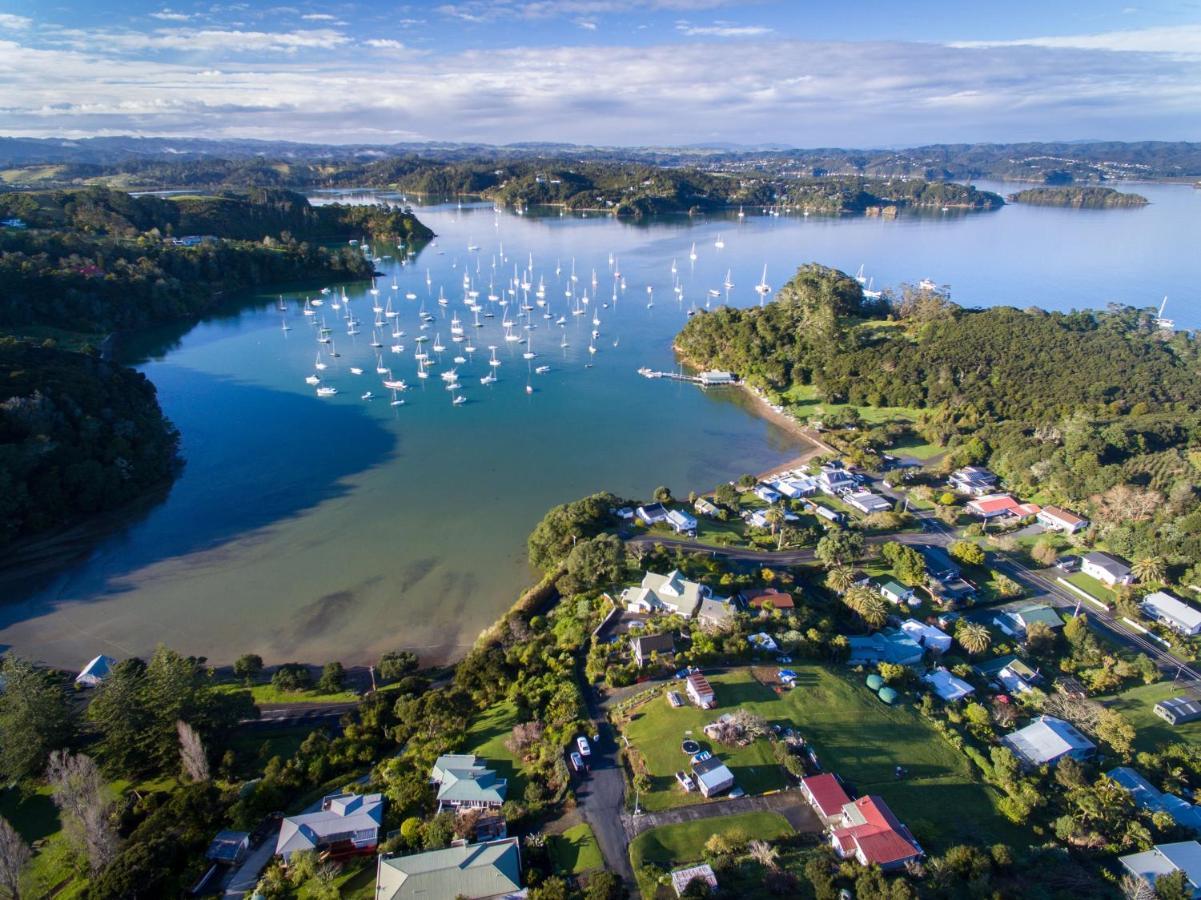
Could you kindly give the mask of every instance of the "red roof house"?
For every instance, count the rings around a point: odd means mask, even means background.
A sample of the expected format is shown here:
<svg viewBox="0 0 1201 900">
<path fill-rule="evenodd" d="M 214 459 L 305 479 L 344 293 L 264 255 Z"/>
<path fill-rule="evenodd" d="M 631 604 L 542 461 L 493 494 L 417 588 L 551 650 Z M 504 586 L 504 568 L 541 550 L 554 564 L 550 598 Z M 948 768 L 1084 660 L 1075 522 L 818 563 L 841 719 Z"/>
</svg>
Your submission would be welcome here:
<svg viewBox="0 0 1201 900">
<path fill-rule="evenodd" d="M 843 808 L 851 802 L 840 783 L 833 774 L 825 773 L 802 779 L 801 786 L 802 792 L 810 804 L 826 824 L 841 824 Z"/>
<path fill-rule="evenodd" d="M 845 805 L 842 812 L 842 826 L 831 831 L 831 844 L 841 858 L 855 857 L 862 865 L 877 865 L 885 871 L 901 868 L 909 861 L 918 859 L 924 853 L 907 828 L 898 821 L 881 797 L 865 796 Z"/>
</svg>

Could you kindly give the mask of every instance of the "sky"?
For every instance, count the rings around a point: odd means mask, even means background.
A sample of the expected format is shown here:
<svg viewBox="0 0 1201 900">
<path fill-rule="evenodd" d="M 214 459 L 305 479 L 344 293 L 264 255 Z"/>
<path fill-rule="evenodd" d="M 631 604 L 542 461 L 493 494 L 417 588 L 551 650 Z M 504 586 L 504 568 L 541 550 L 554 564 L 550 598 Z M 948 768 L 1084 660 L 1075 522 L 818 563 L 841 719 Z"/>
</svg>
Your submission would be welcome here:
<svg viewBox="0 0 1201 900">
<path fill-rule="evenodd" d="M 821 0 L 455 0 L 414 4 L 331 0 L 292 3 L 0 0 L 0 134 L 36 137 L 134 134 L 382 144 L 425 140 L 506 143 L 547 141 L 600 145 L 779 144 L 800 147 L 888 147 L 944 142 L 1055 140 L 1201 140 L 1201 0 L 1053 0 L 957 0 Z"/>
</svg>

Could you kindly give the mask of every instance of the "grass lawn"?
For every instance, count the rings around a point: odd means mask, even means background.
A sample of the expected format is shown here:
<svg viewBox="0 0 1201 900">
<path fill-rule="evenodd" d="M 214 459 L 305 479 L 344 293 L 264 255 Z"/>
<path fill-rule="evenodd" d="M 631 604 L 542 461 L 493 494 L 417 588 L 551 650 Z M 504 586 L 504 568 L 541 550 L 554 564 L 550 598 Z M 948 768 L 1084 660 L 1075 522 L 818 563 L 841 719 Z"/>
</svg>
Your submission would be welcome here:
<svg viewBox="0 0 1201 900">
<path fill-rule="evenodd" d="M 337 896 L 345 900 L 371 900 L 375 895 L 376 862 L 374 857 L 363 861 L 356 861 L 348 865 L 332 882 L 337 891 Z M 306 900 L 318 895 L 316 888 L 307 883 L 296 894 L 298 900 Z"/>
<path fill-rule="evenodd" d="M 286 760 L 293 756 L 314 728 L 301 726 L 293 728 L 269 729 L 241 729 L 229 741 L 231 748 L 241 755 L 256 755 L 264 744 L 268 744 L 267 759 L 277 755 Z"/>
<path fill-rule="evenodd" d="M 358 695 L 350 690 L 332 693 L 321 693 L 315 689 L 295 691 L 284 691 L 269 683 L 253 684 L 249 689 L 256 704 L 278 704 L 324 702 L 354 702 L 359 699 Z M 240 682 L 227 682 L 212 686 L 215 692 L 222 693 L 234 693 L 248 689 Z"/>
<path fill-rule="evenodd" d="M 1094 578 L 1082 572 L 1077 572 L 1062 577 L 1067 581 L 1084 591 L 1088 594 L 1108 605 L 1112 605 L 1115 601 L 1114 592 Z"/>
<path fill-rule="evenodd" d="M 643 864 L 650 863 L 669 869 L 696 862 L 702 858 L 703 847 L 712 835 L 739 831 L 753 838 L 771 840 L 792 834 L 792 828 L 780 813 L 761 811 L 692 821 L 653 828 L 637 836 L 631 843 L 629 849 L 630 859 L 636 875 Z M 655 895 L 653 884 L 645 884 L 639 879 L 644 898 Z"/>
<path fill-rule="evenodd" d="M 519 768 L 519 762 L 505 746 L 514 726 L 520 722 L 516 707 L 510 702 L 506 701 L 488 708 L 468 728 L 463 752 L 473 753 L 482 758 L 502 777 L 508 780 L 507 798 L 519 800 L 524 794 L 527 781 Z"/>
<path fill-rule="evenodd" d="M 549 854 L 557 872 L 570 875 L 603 868 L 603 858 L 591 827 L 586 823 L 581 823 L 558 835 L 551 836 L 548 841 Z"/>
<path fill-rule="evenodd" d="M 1129 689 L 1117 695 L 1101 699 L 1109 706 L 1121 712 L 1137 730 L 1133 748 L 1137 751 L 1152 751 L 1169 743 L 1182 742 L 1201 744 L 1201 720 L 1174 726 L 1155 715 L 1153 708 L 1157 702 L 1186 693 L 1180 685 L 1170 681 L 1148 685 L 1140 685 Z"/>
<path fill-rule="evenodd" d="M 727 712 L 744 706 L 769 717 L 775 694 L 752 677 L 747 669 L 708 677 L 716 693 L 717 709 L 703 710 L 691 704 L 672 709 L 663 695 L 657 695 L 634 711 L 632 719 L 625 727 L 625 734 L 644 759 L 651 777 L 652 791 L 638 798 L 644 809 L 653 812 L 677 806 L 705 802 L 699 791 L 685 793 L 677 784 L 674 772 L 688 768 L 689 757 L 681 751 L 681 742 L 687 736 L 722 759 L 733 773 L 737 785 L 749 794 L 782 788 L 786 783 L 781 769 L 774 759 L 771 744 L 763 738 L 745 747 L 729 748 L 714 744 L 704 736 L 703 727 Z"/>
</svg>

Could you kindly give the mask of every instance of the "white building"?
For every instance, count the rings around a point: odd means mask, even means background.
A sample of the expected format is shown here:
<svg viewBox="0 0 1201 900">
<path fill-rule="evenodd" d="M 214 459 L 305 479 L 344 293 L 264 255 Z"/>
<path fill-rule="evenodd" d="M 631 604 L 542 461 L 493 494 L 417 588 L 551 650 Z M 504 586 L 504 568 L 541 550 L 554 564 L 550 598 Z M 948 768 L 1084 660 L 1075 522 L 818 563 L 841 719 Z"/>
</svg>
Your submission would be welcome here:
<svg viewBox="0 0 1201 900">
<path fill-rule="evenodd" d="M 1071 724 L 1058 718 L 1043 715 L 1024 728 L 1003 737 L 1002 741 L 1024 762 L 1033 767 L 1053 765 L 1066 756 L 1081 760 L 1092 755 L 1095 745 Z"/>
<path fill-rule="evenodd" d="M 666 575 L 649 572 L 645 573 L 640 586 L 626 588 L 621 595 L 621 603 L 629 612 L 642 613 L 664 612 L 689 618 L 694 615 L 702 599 L 710 596 L 709 589 L 698 583 L 684 579 L 676 569 Z"/>
<path fill-rule="evenodd" d="M 843 499 L 849 505 L 867 514 L 890 511 L 892 507 L 891 501 L 881 495 L 875 494 L 869 491 L 860 491 L 846 495 Z"/>
<path fill-rule="evenodd" d="M 1145 881 L 1153 886 L 1159 878 L 1180 871 L 1184 873 L 1186 886 L 1194 898 L 1201 896 L 1201 844 L 1194 840 L 1165 844 L 1158 844 L 1148 851 L 1120 857 L 1119 861 L 1132 875 Z"/>
<path fill-rule="evenodd" d="M 975 692 L 971 684 L 955 676 L 943 667 L 939 667 L 922 677 L 922 680 L 929 685 L 935 694 L 945 701 L 950 702 L 956 701 Z"/>
<path fill-rule="evenodd" d="M 918 644 L 924 648 L 938 654 L 946 652 L 952 646 L 952 637 L 938 628 L 911 618 L 901 624 L 901 629 Z"/>
<path fill-rule="evenodd" d="M 1195 635 L 1201 632 L 1201 611 L 1162 591 L 1157 591 L 1146 596 L 1140 605 L 1144 614 L 1153 619 L 1184 635 Z"/>
<path fill-rule="evenodd" d="M 75 679 L 75 684 L 86 687 L 97 687 L 110 675 L 112 670 L 118 663 L 117 659 L 104 655 L 99 655 L 89 662 Z"/>
<path fill-rule="evenodd" d="M 1130 584 L 1133 579 L 1131 568 L 1121 560 L 1103 552 L 1095 551 L 1087 554 L 1082 558 L 1081 568 L 1084 573 L 1111 587 L 1118 585 Z"/>
<path fill-rule="evenodd" d="M 669 510 L 664 520 L 677 534 L 695 534 L 697 527 L 697 520 L 690 515 L 680 510 Z"/>
<path fill-rule="evenodd" d="M 1088 520 L 1061 508 L 1052 506 L 1042 507 L 1037 516 L 1037 521 L 1049 529 L 1071 534 L 1088 526 Z"/>
</svg>

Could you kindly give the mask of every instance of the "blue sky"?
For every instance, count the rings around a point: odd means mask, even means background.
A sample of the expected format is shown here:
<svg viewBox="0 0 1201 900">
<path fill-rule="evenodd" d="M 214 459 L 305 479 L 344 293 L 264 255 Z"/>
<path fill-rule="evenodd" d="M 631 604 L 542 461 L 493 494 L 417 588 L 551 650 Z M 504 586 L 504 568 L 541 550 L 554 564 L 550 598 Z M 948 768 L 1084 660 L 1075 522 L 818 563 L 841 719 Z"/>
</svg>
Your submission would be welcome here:
<svg viewBox="0 0 1201 900">
<path fill-rule="evenodd" d="M 409 140 L 558 141 L 601 144 L 782 143 L 800 146 L 890 146 L 942 142 L 1078 139 L 1201 139 L 1201 0 L 1095 2 L 809 2 L 693 0 L 460 0 L 425 3 L 300 2 L 296 3 L 0 0 L 0 134 L 35 135 L 143 134 L 384 143 Z"/>
</svg>

